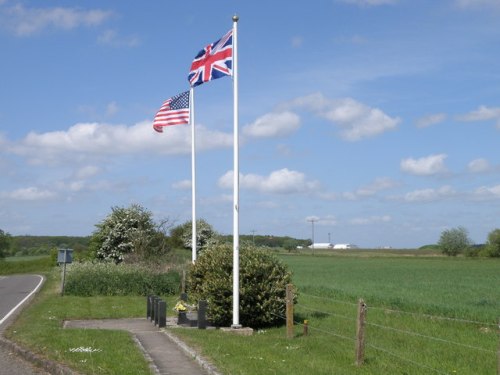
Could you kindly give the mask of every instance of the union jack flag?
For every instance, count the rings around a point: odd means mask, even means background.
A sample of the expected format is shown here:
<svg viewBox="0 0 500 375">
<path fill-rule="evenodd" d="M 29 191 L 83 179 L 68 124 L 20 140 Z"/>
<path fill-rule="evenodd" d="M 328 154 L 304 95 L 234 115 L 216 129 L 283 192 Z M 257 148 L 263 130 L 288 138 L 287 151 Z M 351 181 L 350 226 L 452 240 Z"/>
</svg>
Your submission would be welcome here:
<svg viewBox="0 0 500 375">
<path fill-rule="evenodd" d="M 153 127 L 157 132 L 163 132 L 163 127 L 168 126 L 184 124 L 188 124 L 190 120 L 189 105 L 189 90 L 168 99 L 164 102 L 154 118 Z"/>
<path fill-rule="evenodd" d="M 192 63 L 188 77 L 191 87 L 195 87 L 205 82 L 229 75 L 232 75 L 232 30 L 231 30 L 217 41 L 207 46 L 197 54 Z"/>
</svg>

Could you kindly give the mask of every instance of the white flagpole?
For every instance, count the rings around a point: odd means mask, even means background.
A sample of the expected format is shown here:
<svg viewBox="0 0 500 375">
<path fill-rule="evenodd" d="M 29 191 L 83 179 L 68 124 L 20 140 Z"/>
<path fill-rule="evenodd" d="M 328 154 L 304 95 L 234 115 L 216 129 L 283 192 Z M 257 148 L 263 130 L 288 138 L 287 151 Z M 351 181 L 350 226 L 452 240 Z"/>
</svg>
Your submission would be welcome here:
<svg viewBox="0 0 500 375">
<path fill-rule="evenodd" d="M 196 174 L 195 139 L 195 126 L 194 103 L 194 90 L 191 86 L 190 91 L 190 111 L 191 133 L 191 154 L 192 190 L 192 263 L 195 264 L 197 257 L 197 245 L 196 204 Z"/>
<path fill-rule="evenodd" d="M 233 22 L 233 57 L 232 61 L 233 75 L 233 101 L 234 111 L 233 115 L 234 131 L 234 146 L 233 189 L 233 201 L 234 205 L 233 220 L 233 321 L 232 328 L 241 328 L 239 321 L 239 151 L 238 118 L 238 68 L 237 24 L 239 17 L 235 14 L 232 18 Z"/>
</svg>

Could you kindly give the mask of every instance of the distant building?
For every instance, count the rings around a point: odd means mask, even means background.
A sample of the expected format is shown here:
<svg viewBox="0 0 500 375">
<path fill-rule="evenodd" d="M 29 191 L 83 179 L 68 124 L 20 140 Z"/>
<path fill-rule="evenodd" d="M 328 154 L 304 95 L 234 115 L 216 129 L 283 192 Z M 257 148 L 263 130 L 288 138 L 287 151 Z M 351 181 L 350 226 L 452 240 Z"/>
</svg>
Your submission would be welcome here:
<svg viewBox="0 0 500 375">
<path fill-rule="evenodd" d="M 333 249 L 337 250 L 354 249 L 358 248 L 359 247 L 353 244 L 335 244 L 333 247 Z"/>
<path fill-rule="evenodd" d="M 330 243 L 315 243 L 309 246 L 308 247 L 308 248 L 321 249 L 333 249 L 334 247 L 334 245 Z"/>
</svg>

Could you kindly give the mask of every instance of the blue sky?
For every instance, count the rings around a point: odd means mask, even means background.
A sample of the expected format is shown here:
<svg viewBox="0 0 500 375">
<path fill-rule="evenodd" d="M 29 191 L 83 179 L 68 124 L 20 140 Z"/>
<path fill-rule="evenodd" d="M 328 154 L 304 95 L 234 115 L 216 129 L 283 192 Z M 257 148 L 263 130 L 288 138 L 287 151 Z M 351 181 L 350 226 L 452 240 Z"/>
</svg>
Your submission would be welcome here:
<svg viewBox="0 0 500 375">
<path fill-rule="evenodd" d="M 414 247 L 437 242 L 442 230 L 464 225 L 474 242 L 483 243 L 491 230 L 499 227 L 500 199 L 500 0 L 339 0 L 299 2 L 267 1 L 174 2 L 170 1 L 32 1 L 0 0 L 0 176 L 0 228 L 14 235 L 89 235 L 113 207 L 138 203 L 154 213 L 154 218 L 182 223 L 191 217 L 190 126 L 173 126 L 160 135 L 152 130 L 153 117 L 165 99 L 188 89 L 187 74 L 192 60 L 198 51 L 232 28 L 231 15 L 238 13 L 240 126 L 240 233 L 267 234 L 311 238 L 311 218 L 315 219 L 316 242 L 353 243 L 365 247 Z M 224 78 L 196 87 L 197 187 L 197 213 L 222 233 L 232 233 L 232 78 Z"/>
</svg>

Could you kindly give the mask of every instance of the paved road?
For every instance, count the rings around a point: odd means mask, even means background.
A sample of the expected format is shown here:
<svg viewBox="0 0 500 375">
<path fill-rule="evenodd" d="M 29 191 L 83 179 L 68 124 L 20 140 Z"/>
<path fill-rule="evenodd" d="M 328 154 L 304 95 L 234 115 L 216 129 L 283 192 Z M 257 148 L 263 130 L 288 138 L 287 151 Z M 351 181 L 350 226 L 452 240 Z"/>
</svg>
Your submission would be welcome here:
<svg viewBox="0 0 500 375">
<path fill-rule="evenodd" d="M 8 324 L 10 324 L 18 313 L 26 304 L 29 299 L 38 289 L 41 286 L 42 280 L 41 276 L 33 275 L 20 275 L 16 276 L 0 276 L 0 334 L 2 334 Z M 46 373 L 36 369 L 29 363 L 19 358 L 11 351 L 0 345 L 0 375 L 37 375 Z"/>
</svg>

